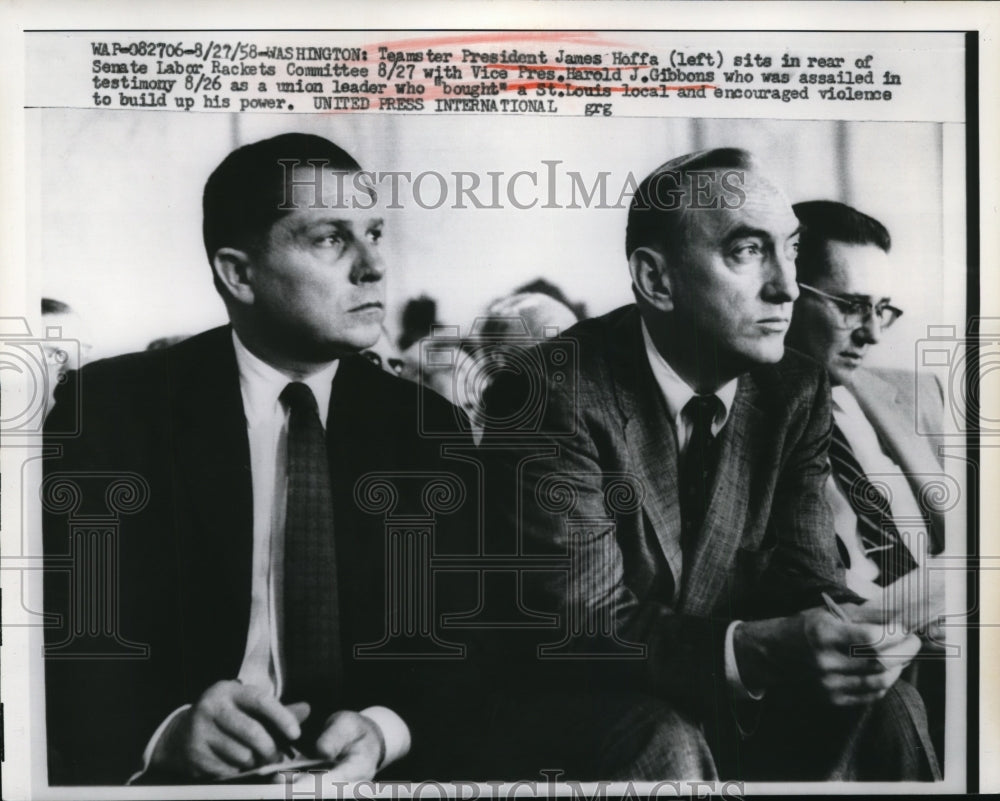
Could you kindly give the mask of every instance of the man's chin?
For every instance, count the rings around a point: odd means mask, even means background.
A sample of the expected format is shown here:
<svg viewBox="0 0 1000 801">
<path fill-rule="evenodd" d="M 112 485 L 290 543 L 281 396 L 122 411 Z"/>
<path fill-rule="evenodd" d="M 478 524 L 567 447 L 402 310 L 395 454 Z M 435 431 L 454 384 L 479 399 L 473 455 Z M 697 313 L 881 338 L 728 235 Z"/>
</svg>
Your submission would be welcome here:
<svg viewBox="0 0 1000 801">
<path fill-rule="evenodd" d="M 781 361 L 785 354 L 785 348 L 783 339 L 773 343 L 769 342 L 763 343 L 761 347 L 757 348 L 753 354 L 755 362 L 762 364 L 775 364 Z"/>
<path fill-rule="evenodd" d="M 317 363 L 328 362 L 358 354 L 373 347 L 377 342 L 381 334 L 380 330 L 375 336 L 356 336 L 321 342 L 315 342 L 308 352 L 301 352 L 300 357 L 310 362 Z"/>
<path fill-rule="evenodd" d="M 372 309 L 360 315 L 356 318 L 345 321 L 353 324 L 342 326 L 339 331 L 329 333 L 328 345 L 357 352 L 371 348 L 382 336 L 382 322 L 384 318 L 384 314 L 381 309 Z"/>
<path fill-rule="evenodd" d="M 854 384 L 856 376 L 856 369 L 847 368 L 840 366 L 828 368 L 829 373 L 832 386 L 843 386 L 850 387 Z"/>
</svg>

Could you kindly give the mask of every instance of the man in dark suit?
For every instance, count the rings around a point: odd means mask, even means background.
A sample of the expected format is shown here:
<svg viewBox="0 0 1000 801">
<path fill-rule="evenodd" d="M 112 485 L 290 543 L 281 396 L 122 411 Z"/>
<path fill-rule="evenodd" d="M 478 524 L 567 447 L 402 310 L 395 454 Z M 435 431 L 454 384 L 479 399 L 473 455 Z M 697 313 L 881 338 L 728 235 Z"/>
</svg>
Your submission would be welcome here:
<svg viewBox="0 0 1000 801">
<path fill-rule="evenodd" d="M 334 144 L 317 136 L 287 134 L 239 148 L 220 164 L 205 185 L 203 235 L 216 286 L 232 323 L 162 350 L 96 362 L 67 381 L 66 398 L 79 386 L 80 436 L 48 439 L 61 453 L 47 462 L 45 484 L 46 612 L 58 616 L 46 636 L 46 706 L 50 784 L 81 784 L 224 779 L 280 760 L 293 749 L 333 764 L 331 779 L 367 779 L 411 752 L 409 770 L 448 746 L 438 736 L 448 717 L 435 688 L 448 679 L 420 668 L 420 661 L 367 659 L 387 638 L 390 557 L 383 495 L 392 495 L 392 514 L 434 517 L 419 482 L 442 478 L 438 441 L 421 438 L 418 409 L 435 432 L 457 424 L 452 406 L 380 370 L 358 354 L 377 340 L 383 319 L 385 265 L 378 249 L 383 226 L 372 187 L 361 185 L 357 161 Z M 121 516 L 108 537 L 99 530 L 110 510 Z M 73 429 L 56 419 L 51 432 Z M 376 473 L 382 484 L 364 483 Z"/>
<path fill-rule="evenodd" d="M 663 164 L 642 182 L 630 207 L 626 246 L 636 304 L 570 328 L 564 343 L 542 343 L 538 364 L 549 364 L 552 348 L 573 346 L 579 369 L 570 379 L 554 371 L 533 396 L 516 377 L 498 379 L 488 400 L 487 444 L 500 449 L 506 436 L 514 439 L 503 462 L 521 490 L 497 508 L 509 510 L 493 538 L 518 534 L 513 547 L 526 558 L 565 559 L 567 568 L 523 571 L 524 605 L 562 621 L 561 635 L 508 638 L 525 663 L 503 700 L 531 697 L 543 713 L 531 713 L 531 704 L 497 704 L 498 729 L 521 725 L 513 759 L 593 778 L 693 779 L 931 778 L 937 767 L 924 745 L 919 699 L 895 681 L 920 645 L 914 636 L 887 636 L 882 626 L 868 621 L 838 577 L 830 514 L 823 497 L 830 424 L 829 389 L 824 372 L 783 350 L 796 289 L 794 263 L 799 224 L 783 195 L 744 151 L 725 149 L 688 155 Z M 518 439 L 519 431 L 499 430 L 531 396 L 539 403 L 527 426 L 544 435 Z M 824 592 L 857 621 L 838 619 L 823 602 Z"/>
<path fill-rule="evenodd" d="M 933 378 L 909 371 L 865 368 L 865 359 L 902 312 L 890 302 L 896 278 L 890 259 L 891 236 L 881 222 L 843 203 L 821 200 L 796 204 L 793 209 L 804 227 L 796 266 L 800 289 L 787 344 L 825 367 L 831 379 L 834 426 L 830 454 L 832 468 L 824 490 L 831 509 L 847 586 L 863 598 L 881 601 L 885 588 L 908 576 L 902 585 L 938 594 L 942 570 L 926 572 L 927 581 L 918 583 L 911 574 L 945 548 L 944 512 L 954 501 L 954 493 L 949 492 L 936 437 L 916 433 L 940 431 L 944 414 L 941 387 Z M 932 717 L 937 743 L 943 743 L 943 664 L 922 663 L 918 683 Z"/>
</svg>

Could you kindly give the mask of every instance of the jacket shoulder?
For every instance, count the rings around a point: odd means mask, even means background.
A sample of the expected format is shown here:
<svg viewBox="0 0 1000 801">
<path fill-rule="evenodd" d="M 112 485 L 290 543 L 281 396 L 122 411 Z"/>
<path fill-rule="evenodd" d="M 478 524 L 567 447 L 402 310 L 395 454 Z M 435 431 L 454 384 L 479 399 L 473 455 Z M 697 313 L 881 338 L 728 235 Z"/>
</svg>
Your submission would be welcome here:
<svg viewBox="0 0 1000 801">
<path fill-rule="evenodd" d="M 167 370 L 172 371 L 214 360 L 227 353 L 233 353 L 229 326 L 223 326 L 196 335 L 162 350 L 134 352 L 94 361 L 79 370 L 81 381 L 87 385 L 87 392 L 96 391 L 109 387 L 117 391 L 134 387 L 142 388 L 144 378 L 165 375 Z"/>
<path fill-rule="evenodd" d="M 55 394 L 55 406 L 46 424 L 46 435 L 54 437 L 74 436 L 73 432 L 103 434 L 105 424 L 118 431 L 139 424 L 157 425 L 166 413 L 168 399 L 184 392 L 198 392 L 202 386 L 205 393 L 217 393 L 220 382 L 225 382 L 235 368 L 235 360 L 228 327 L 221 327 L 198 335 L 165 349 L 124 354 L 95 361 L 67 374 Z"/>
<path fill-rule="evenodd" d="M 545 347 L 555 347 L 557 342 L 569 343 L 572 352 L 568 354 L 574 361 L 578 376 L 584 386 L 591 383 L 600 384 L 612 380 L 610 370 L 613 365 L 634 361 L 643 348 L 638 308 L 633 304 L 621 307 L 598 317 L 586 319 L 569 328 L 561 336 L 546 342 Z"/>
<path fill-rule="evenodd" d="M 919 396 L 923 399 L 936 399 L 938 404 L 942 404 L 944 392 L 941 383 L 936 375 L 928 373 L 919 373 L 913 370 L 897 368 L 874 367 L 863 371 L 890 385 L 898 393 L 909 399 Z"/>
<path fill-rule="evenodd" d="M 753 380 L 763 391 L 814 395 L 820 387 L 829 384 L 828 374 L 822 366 L 808 357 L 787 347 L 781 360 L 774 364 L 762 365 L 751 370 L 749 374 Z"/>
<path fill-rule="evenodd" d="M 360 354 L 343 359 L 334 387 L 339 399 L 343 393 L 344 408 L 364 418 L 371 417 L 388 429 L 393 429 L 404 436 L 432 433 L 438 435 L 468 432 L 469 426 L 462 411 L 436 392 L 413 381 L 396 376 L 371 363 Z"/>
</svg>

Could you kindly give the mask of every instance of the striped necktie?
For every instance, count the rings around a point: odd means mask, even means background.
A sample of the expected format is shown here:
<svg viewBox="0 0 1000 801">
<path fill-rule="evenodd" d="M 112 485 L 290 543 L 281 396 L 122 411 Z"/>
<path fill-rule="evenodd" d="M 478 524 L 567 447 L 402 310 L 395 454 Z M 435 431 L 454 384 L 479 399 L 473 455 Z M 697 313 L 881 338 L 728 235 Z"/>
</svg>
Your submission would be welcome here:
<svg viewBox="0 0 1000 801">
<path fill-rule="evenodd" d="M 917 564 L 901 537 L 893 519 L 889 500 L 881 490 L 871 482 L 863 471 L 840 428 L 834 424 L 829 453 L 832 471 L 838 486 L 846 497 L 858 520 L 858 531 L 866 554 L 879 568 L 880 572 L 875 582 L 881 586 L 887 586 L 915 568 Z"/>
</svg>

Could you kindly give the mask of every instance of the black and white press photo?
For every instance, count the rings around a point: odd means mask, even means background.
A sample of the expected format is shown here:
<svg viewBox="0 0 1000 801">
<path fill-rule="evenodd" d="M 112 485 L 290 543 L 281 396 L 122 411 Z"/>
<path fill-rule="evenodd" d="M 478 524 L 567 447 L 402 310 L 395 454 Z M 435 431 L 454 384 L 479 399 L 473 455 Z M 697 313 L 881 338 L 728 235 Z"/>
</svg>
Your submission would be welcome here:
<svg viewBox="0 0 1000 801">
<path fill-rule="evenodd" d="M 996 213 L 979 207 L 986 184 L 978 39 L 965 31 L 705 30 L 666 24 L 520 27 L 510 25 L 190 28 L 25 30 L 20 272 L 8 284 L 24 304 L 3 304 L 4 685 L 5 783 L 19 797 L 490 797 L 959 793 L 987 788 L 988 593 L 978 582 L 991 557 L 985 522 L 989 352 L 998 327 L 986 296 L 996 246 L 979 246 Z"/>
</svg>

